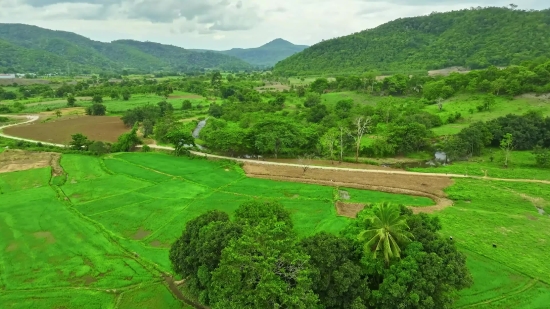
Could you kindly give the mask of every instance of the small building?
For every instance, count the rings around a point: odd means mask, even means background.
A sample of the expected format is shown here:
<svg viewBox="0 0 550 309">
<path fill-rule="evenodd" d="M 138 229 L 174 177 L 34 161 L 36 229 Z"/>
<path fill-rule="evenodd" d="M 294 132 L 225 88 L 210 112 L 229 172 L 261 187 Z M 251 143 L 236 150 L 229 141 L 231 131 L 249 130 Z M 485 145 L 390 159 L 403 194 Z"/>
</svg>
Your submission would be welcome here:
<svg viewBox="0 0 550 309">
<path fill-rule="evenodd" d="M 16 75 L 14 74 L 0 74 L 0 79 L 15 79 L 16 77 Z"/>
</svg>

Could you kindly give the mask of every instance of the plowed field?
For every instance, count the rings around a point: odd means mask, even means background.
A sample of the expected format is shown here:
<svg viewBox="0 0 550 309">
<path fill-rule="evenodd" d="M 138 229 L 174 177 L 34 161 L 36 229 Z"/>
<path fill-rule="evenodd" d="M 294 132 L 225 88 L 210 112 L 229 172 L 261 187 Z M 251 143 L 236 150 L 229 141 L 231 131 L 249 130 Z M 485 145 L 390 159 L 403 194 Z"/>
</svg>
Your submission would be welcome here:
<svg viewBox="0 0 550 309">
<path fill-rule="evenodd" d="M 129 130 L 122 122 L 119 118 L 115 117 L 101 116 L 78 116 L 69 118 L 63 118 L 46 123 L 34 122 L 30 124 L 17 126 L 4 129 L 5 134 L 23 138 L 53 143 L 63 144 L 69 142 L 72 134 L 81 133 L 87 136 L 91 140 L 110 142 L 115 142 L 119 136 Z"/>
</svg>

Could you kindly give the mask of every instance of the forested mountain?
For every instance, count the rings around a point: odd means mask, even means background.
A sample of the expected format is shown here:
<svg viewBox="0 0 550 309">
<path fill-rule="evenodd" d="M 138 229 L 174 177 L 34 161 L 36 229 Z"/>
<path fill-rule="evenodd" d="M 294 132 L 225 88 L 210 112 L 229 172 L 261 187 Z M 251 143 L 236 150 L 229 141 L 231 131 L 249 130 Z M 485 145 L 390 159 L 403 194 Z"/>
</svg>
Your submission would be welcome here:
<svg viewBox="0 0 550 309">
<path fill-rule="evenodd" d="M 433 13 L 427 16 L 397 19 L 375 28 L 350 35 L 321 42 L 278 63 L 275 67 L 275 71 L 286 75 L 332 73 L 359 73 L 375 69 L 383 71 L 438 69 L 453 66 L 464 66 L 474 69 L 487 67 L 491 65 L 502 66 L 521 63 L 522 61 L 550 54 L 550 9 L 539 11 L 524 11 L 498 7 L 478 8 L 442 13 Z"/>
<path fill-rule="evenodd" d="M 253 65 L 265 67 L 269 67 L 274 65 L 278 62 L 307 48 L 309 46 L 303 45 L 295 45 L 288 41 L 279 38 L 257 48 L 244 49 L 240 48 L 235 48 L 226 51 L 222 51 L 221 53 L 239 58 Z"/>
<path fill-rule="evenodd" d="M 74 72 L 89 72 L 105 70 L 120 70 L 124 68 L 142 72 L 165 70 L 176 71 L 195 71 L 205 69 L 236 70 L 247 70 L 253 68 L 249 64 L 237 58 L 216 53 L 204 53 L 187 50 L 179 47 L 159 44 L 158 43 L 123 40 L 110 43 L 98 42 L 70 32 L 49 30 L 34 26 L 19 24 L 0 24 L 0 71 L 36 72 L 41 71 L 47 72 L 70 68 Z"/>
</svg>

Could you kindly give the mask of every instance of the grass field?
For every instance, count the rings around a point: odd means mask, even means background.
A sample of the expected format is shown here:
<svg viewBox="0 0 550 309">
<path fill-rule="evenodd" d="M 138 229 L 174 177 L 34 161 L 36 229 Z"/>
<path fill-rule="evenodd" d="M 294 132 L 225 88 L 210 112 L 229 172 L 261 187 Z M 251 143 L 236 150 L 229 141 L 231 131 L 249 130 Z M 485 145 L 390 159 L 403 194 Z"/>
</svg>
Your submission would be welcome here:
<svg viewBox="0 0 550 309">
<path fill-rule="evenodd" d="M 213 162 L 202 159 L 177 158 L 172 156 L 152 153 L 126 153 L 103 158 L 75 155 L 63 155 L 60 163 L 66 173 L 66 181 L 59 187 L 52 184 L 50 167 L 17 172 L 0 174 L 1 199 L 0 208 L 0 249 L 4 250 L 0 258 L 0 303 L 6 308 L 134 308 L 138 302 L 140 308 L 184 308 L 182 304 L 170 293 L 160 275 L 171 270 L 168 255 L 169 246 L 181 233 L 187 221 L 211 209 L 219 209 L 232 213 L 243 202 L 260 197 L 279 201 L 291 212 L 297 231 L 302 237 L 321 231 L 339 232 L 351 219 L 337 216 L 334 203 L 338 197 L 338 191 L 331 187 L 247 178 L 241 168 L 228 162 Z M 341 189 L 348 191 L 352 202 L 371 203 L 385 201 L 421 206 L 432 204 L 429 199 L 401 195 L 351 189 Z"/>
<path fill-rule="evenodd" d="M 550 115 L 550 105 L 546 101 L 530 97 L 524 97 L 511 100 L 501 97 L 497 97 L 495 105 L 490 111 L 479 112 L 476 107 L 481 104 L 484 96 L 466 95 L 460 95 L 443 102 L 443 111 L 439 111 L 437 105 L 429 105 L 424 109 L 428 112 L 439 115 L 445 123 L 449 116 L 458 112 L 462 115 L 463 119 L 457 123 L 451 124 L 447 124 L 432 130 L 438 135 L 444 135 L 455 134 L 472 123 L 479 121 L 486 121 L 511 114 L 524 114 L 530 111 L 536 111 L 541 112 L 544 116 Z"/>
<path fill-rule="evenodd" d="M 500 149 L 488 149 L 483 156 L 473 158 L 468 161 L 457 161 L 452 164 L 444 166 L 423 168 L 411 168 L 410 170 L 415 171 L 435 173 L 447 173 L 460 174 L 474 176 L 485 176 L 485 170 L 488 177 L 498 178 L 523 179 L 550 180 L 550 169 L 537 168 L 535 165 L 535 156 L 529 151 L 516 151 L 512 152 L 508 169 L 503 167 L 503 155 Z M 490 161 L 491 151 L 494 158 L 493 162 Z"/>
<path fill-rule="evenodd" d="M 100 158 L 76 155 L 63 155 L 60 163 L 67 174 L 65 183 L 59 187 L 51 184 L 51 169 L 47 168 L 0 174 L 1 201 L 0 208 L 0 249 L 4 250 L 0 258 L 0 302 L 8 308 L 134 308 L 138 302 L 141 308 L 185 308 L 169 291 L 161 277 L 162 273 L 171 271 L 168 255 L 169 246 L 179 236 L 187 221 L 211 209 L 219 209 L 232 213 L 242 202 L 259 197 L 280 201 L 291 212 L 298 234 L 302 237 L 321 231 L 337 233 L 352 219 L 337 216 L 334 204 L 341 196 L 338 190 L 347 191 L 350 199 L 341 201 L 353 203 L 374 203 L 384 201 L 419 206 L 432 205 L 432 201 L 425 198 L 346 188 L 339 188 L 247 178 L 241 168 L 228 162 L 214 162 L 201 159 L 180 158 L 156 153 L 125 153 Z M 455 308 L 543 308 L 550 300 L 550 266 L 545 261 L 550 248 L 550 216 L 539 214 L 537 208 L 549 209 L 550 193 L 547 185 L 541 184 L 465 179 L 455 179 L 455 184 L 445 190 L 456 204 L 436 214 L 441 218 L 444 237 L 452 236 L 461 250 L 467 254 L 469 267 L 474 277 L 474 287 L 461 292 Z"/>
</svg>

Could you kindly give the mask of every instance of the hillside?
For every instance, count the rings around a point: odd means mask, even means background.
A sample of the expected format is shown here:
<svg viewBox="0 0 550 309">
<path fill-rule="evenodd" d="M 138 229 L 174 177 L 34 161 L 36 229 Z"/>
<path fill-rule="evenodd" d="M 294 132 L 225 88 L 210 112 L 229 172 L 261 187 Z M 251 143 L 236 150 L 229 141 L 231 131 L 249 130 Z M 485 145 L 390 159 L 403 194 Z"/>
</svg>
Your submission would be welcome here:
<svg viewBox="0 0 550 309">
<path fill-rule="evenodd" d="M 433 13 L 427 16 L 397 19 L 375 28 L 350 35 L 321 42 L 278 63 L 273 70 L 284 75 L 335 73 L 359 73 L 375 69 L 382 71 L 417 70 L 438 69 L 453 66 L 465 66 L 473 69 L 486 67 L 490 65 L 503 66 L 522 63 L 522 61 L 550 54 L 550 10 L 536 11 L 524 11 L 493 7 L 489 8 L 469 9 L 444 13 Z"/>
<path fill-rule="evenodd" d="M 267 67 L 273 66 L 278 62 L 306 49 L 309 46 L 301 45 L 297 45 L 282 39 L 277 39 L 257 48 L 244 49 L 240 48 L 235 48 L 226 51 L 222 51 L 221 53 L 239 58 L 253 65 Z"/>
<path fill-rule="evenodd" d="M 0 50 L 0 70 L 12 69 L 23 72 L 48 71 L 54 71 L 69 66 L 73 72 L 82 71 L 119 70 L 126 68 L 144 72 L 163 70 L 180 71 L 193 71 L 205 69 L 236 70 L 247 70 L 252 68 L 249 64 L 239 59 L 230 56 L 213 53 L 204 53 L 186 50 L 179 47 L 149 42 L 142 42 L 123 40 L 110 43 L 98 42 L 70 32 L 49 30 L 34 26 L 19 24 L 0 24 L 0 38 L 2 46 L 7 46 Z M 47 59 L 47 61 L 35 61 L 35 59 Z"/>
</svg>

